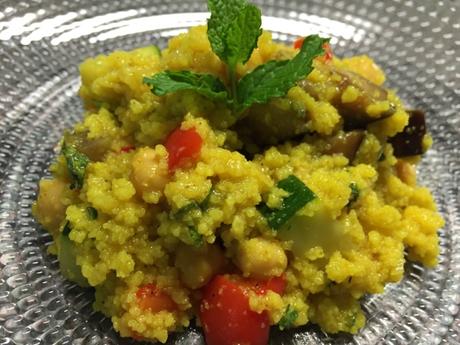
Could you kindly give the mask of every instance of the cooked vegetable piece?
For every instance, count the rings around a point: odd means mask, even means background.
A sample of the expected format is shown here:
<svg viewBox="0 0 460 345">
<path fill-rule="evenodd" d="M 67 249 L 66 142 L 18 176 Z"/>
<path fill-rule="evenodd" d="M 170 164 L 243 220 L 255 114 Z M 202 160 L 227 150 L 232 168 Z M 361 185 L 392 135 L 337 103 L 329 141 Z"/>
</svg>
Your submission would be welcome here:
<svg viewBox="0 0 460 345">
<path fill-rule="evenodd" d="M 277 187 L 282 189 L 290 193 L 290 195 L 284 198 L 281 207 L 277 209 L 270 209 L 265 203 L 259 204 L 258 209 L 266 219 L 269 226 L 273 229 L 278 230 L 298 211 L 311 201 L 317 197 L 300 179 L 293 175 L 289 175 L 288 177 L 278 182 Z"/>
<path fill-rule="evenodd" d="M 102 161 L 106 153 L 109 149 L 111 145 L 111 141 L 107 138 L 89 139 L 87 137 L 87 132 L 78 133 L 72 132 L 74 133 L 64 133 L 64 141 L 67 146 L 72 146 L 76 148 L 76 150 L 87 156 L 91 161 Z"/>
<path fill-rule="evenodd" d="M 70 240 L 68 236 L 71 230 L 69 222 L 66 222 L 64 226 L 63 231 L 59 234 L 58 241 L 58 258 L 61 272 L 67 279 L 73 282 L 82 287 L 88 287 L 89 285 L 87 279 L 82 275 L 81 268 L 76 262 L 76 256 L 75 247 L 74 243 Z"/>
<path fill-rule="evenodd" d="M 87 207 L 86 210 L 87 215 L 89 219 L 93 220 L 97 219 L 98 215 L 98 210 L 93 207 Z"/>
<path fill-rule="evenodd" d="M 329 139 L 328 145 L 322 153 L 329 154 L 342 154 L 351 162 L 354 158 L 364 138 L 364 131 L 360 130 L 354 130 L 350 132 L 342 132 Z"/>
<path fill-rule="evenodd" d="M 160 57 L 161 55 L 161 51 L 158 46 L 154 45 L 150 45 L 148 46 L 135 49 L 136 52 L 141 53 L 144 55 L 148 56 L 153 55 Z"/>
<path fill-rule="evenodd" d="M 178 128 L 172 132 L 166 140 L 165 146 L 168 152 L 168 167 L 171 172 L 178 168 L 182 168 L 196 160 L 199 156 L 203 142 L 203 140 L 194 128 L 186 129 L 185 130 Z"/>
<path fill-rule="evenodd" d="M 404 157 L 416 155 L 420 155 L 424 153 L 423 141 L 426 131 L 425 115 L 423 111 L 419 110 L 408 110 L 409 118 L 409 122 L 402 132 L 389 139 L 389 142 L 392 144 L 395 157 Z"/>
<path fill-rule="evenodd" d="M 177 305 L 171 298 L 171 297 L 160 289 L 154 284 L 147 284 L 142 286 L 137 290 L 136 295 L 138 303 L 141 309 L 145 310 L 149 310 L 155 313 L 164 310 L 169 311 L 173 311 L 177 309 Z"/>
<path fill-rule="evenodd" d="M 399 158 L 395 166 L 396 173 L 400 180 L 407 184 L 411 186 L 415 186 L 416 184 L 416 170 L 414 165 L 409 162 Z"/>
<path fill-rule="evenodd" d="M 120 152 L 124 153 L 128 153 L 136 149 L 135 148 L 134 146 L 128 145 L 129 146 L 125 146 L 120 149 Z"/>
<path fill-rule="evenodd" d="M 288 305 L 285 312 L 280 320 L 278 324 L 281 331 L 282 330 L 292 327 L 294 323 L 298 316 L 298 312 L 290 305 Z"/>
<path fill-rule="evenodd" d="M 328 76 L 328 81 L 315 82 L 305 79 L 299 82 L 300 86 L 316 99 L 319 99 L 321 92 L 326 88 L 336 88 L 337 91 L 335 95 L 330 101 L 338 110 L 340 114 L 344 119 L 344 126 L 345 130 L 349 130 L 359 128 L 363 128 L 370 123 L 393 115 L 395 111 L 395 107 L 391 103 L 387 110 L 377 114 L 370 115 L 367 111 L 367 107 L 380 101 L 386 101 L 388 97 L 387 91 L 383 88 L 375 84 L 361 76 L 353 72 L 326 64 L 322 64 L 315 67 L 322 73 Z M 342 96 L 350 85 L 356 92 L 356 98 L 352 101 L 344 99 Z"/>
<path fill-rule="evenodd" d="M 288 139 L 290 139 L 308 132 L 307 121 L 307 114 L 298 112 L 290 106 L 286 108 L 281 106 L 275 102 L 270 102 L 267 104 L 259 104 L 253 105 L 237 123 L 235 129 L 242 138 L 247 142 L 253 142 L 258 145 L 274 145 Z"/>
<path fill-rule="evenodd" d="M 269 321 L 267 313 L 263 312 L 259 314 L 251 310 L 249 306 L 249 299 L 248 294 L 249 290 L 258 291 L 257 281 L 247 280 L 234 280 L 227 276 L 223 275 L 218 275 L 205 286 L 203 293 L 203 299 L 200 305 L 199 314 L 205 335 L 207 345 L 233 345 L 237 344 L 256 345 L 267 345 L 269 334 Z M 264 285 L 269 283 L 259 282 Z"/>
<path fill-rule="evenodd" d="M 62 148 L 62 153 L 66 160 L 67 166 L 69 173 L 73 180 L 73 181 L 70 187 L 72 189 L 80 189 L 83 185 L 84 177 L 87 166 L 89 162 L 89 158 L 84 154 L 80 152 L 73 146 L 66 145 L 64 141 Z"/>
</svg>

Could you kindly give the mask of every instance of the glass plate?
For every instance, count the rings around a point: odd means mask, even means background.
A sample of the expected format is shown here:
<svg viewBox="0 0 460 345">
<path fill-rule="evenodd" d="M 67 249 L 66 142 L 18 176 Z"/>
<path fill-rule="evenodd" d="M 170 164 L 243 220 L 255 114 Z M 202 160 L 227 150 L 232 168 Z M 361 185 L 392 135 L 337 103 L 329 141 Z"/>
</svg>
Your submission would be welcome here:
<svg viewBox="0 0 460 345">
<path fill-rule="evenodd" d="M 56 153 L 54 148 L 65 128 L 70 126 L 82 116 L 82 108 L 76 93 L 79 85 L 78 65 L 84 58 L 118 49 L 128 49 L 153 43 L 164 47 L 169 37 L 206 20 L 205 1 L 177 0 L 132 0 L 128 1 L 64 0 L 36 0 L 24 1 L 2 0 L 0 4 L 0 305 L 0 344 L 130 344 L 136 342 L 118 337 L 111 327 L 110 321 L 91 309 L 92 293 L 65 281 L 59 272 L 56 258 L 45 253 L 51 237 L 40 228 L 31 216 L 31 205 L 36 197 L 38 179 L 48 174 L 46 169 Z M 356 0 L 311 0 L 305 1 L 270 0 L 258 2 L 264 13 L 264 28 L 273 31 L 276 40 L 291 42 L 298 36 L 316 32 L 331 37 L 336 55 L 369 54 L 383 67 L 388 77 L 387 85 L 395 89 L 408 105 L 427 111 L 430 130 L 434 137 L 434 145 L 419 167 L 419 182 L 432 189 L 447 224 L 440 232 L 441 253 L 438 267 L 428 271 L 417 264 L 407 264 L 405 277 L 401 283 L 388 285 L 384 294 L 369 296 L 362 302 L 368 318 L 367 326 L 356 336 L 328 336 L 312 325 L 287 333 L 272 331 L 272 344 L 458 344 L 460 337 L 460 215 L 459 198 L 460 158 L 460 4 L 454 1 Z M 169 344 L 204 344 L 199 329 L 192 327 L 185 332 L 170 337 Z"/>
</svg>

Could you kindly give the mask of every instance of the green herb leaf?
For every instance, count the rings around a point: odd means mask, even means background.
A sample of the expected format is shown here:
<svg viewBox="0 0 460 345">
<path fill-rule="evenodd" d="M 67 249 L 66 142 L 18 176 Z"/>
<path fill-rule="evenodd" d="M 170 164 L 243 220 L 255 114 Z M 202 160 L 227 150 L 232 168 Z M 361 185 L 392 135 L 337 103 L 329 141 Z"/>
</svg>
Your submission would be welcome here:
<svg viewBox="0 0 460 345">
<path fill-rule="evenodd" d="M 279 322 L 278 325 L 281 331 L 282 330 L 292 327 L 294 323 L 298 316 L 298 311 L 293 308 L 289 305 L 288 305 L 285 312 Z"/>
<path fill-rule="evenodd" d="M 88 217 L 90 220 L 94 220 L 97 219 L 98 215 L 98 210 L 93 207 L 87 207 L 86 209 L 86 213 Z"/>
<path fill-rule="evenodd" d="M 78 188 L 76 189 L 82 188 L 83 184 L 86 167 L 90 161 L 88 157 L 84 154 L 80 152 L 73 146 L 66 145 L 64 141 L 61 152 L 64 156 L 66 160 L 68 170 L 73 180 L 73 181 L 70 187 L 71 189 Z"/>
<path fill-rule="evenodd" d="M 266 219 L 269 226 L 273 229 L 278 230 L 298 211 L 311 201 L 317 197 L 300 179 L 293 175 L 289 175 L 288 177 L 278 182 L 277 187 L 286 191 L 291 194 L 283 199 L 281 207 L 277 209 L 270 209 L 264 202 L 257 207 L 259 211 Z"/>
<path fill-rule="evenodd" d="M 199 233 L 195 227 L 190 226 L 189 229 L 189 235 L 193 242 L 193 245 L 197 247 L 201 247 L 202 246 L 204 242 L 203 240 L 203 236 Z"/>
<path fill-rule="evenodd" d="M 322 38 L 316 35 L 306 37 L 298 54 L 292 60 L 276 61 L 271 61 L 258 67 L 252 72 L 247 74 L 239 81 L 237 91 L 237 101 L 239 105 L 239 110 L 242 111 L 255 103 L 266 103 L 271 98 L 284 96 L 295 83 L 309 74 L 313 69 L 312 63 L 314 58 L 324 53 L 323 44 L 330 40 Z"/>
<path fill-rule="evenodd" d="M 182 220 L 182 219 L 186 214 L 195 209 L 200 209 L 200 205 L 195 201 L 193 201 L 188 204 L 180 208 L 173 214 L 173 218 L 177 220 Z"/>
<path fill-rule="evenodd" d="M 349 187 L 351 190 L 351 191 L 348 204 L 347 203 L 347 207 L 349 207 L 355 202 L 358 200 L 360 194 L 360 190 L 357 184 L 353 182 L 351 183 L 350 183 Z"/>
<path fill-rule="evenodd" d="M 216 77 L 209 74 L 200 74 L 188 71 L 181 71 L 177 72 L 173 71 L 164 71 L 154 75 L 151 77 L 144 77 L 144 83 L 150 85 L 152 93 L 161 96 L 166 94 L 183 90 L 191 90 L 213 100 L 223 101 L 227 101 L 227 92 L 222 82 Z"/>
<path fill-rule="evenodd" d="M 203 211 L 207 210 L 209 206 L 210 199 L 214 191 L 214 186 L 211 186 L 211 187 L 208 193 L 205 198 L 201 201 L 200 206 L 200 207 L 202 210 Z"/>
<path fill-rule="evenodd" d="M 244 0 L 208 0 L 208 7 L 211 12 L 211 16 L 208 22 L 208 38 L 211 44 L 212 49 L 221 60 L 228 64 L 231 71 L 234 71 L 237 64 L 247 62 L 252 52 L 257 45 L 257 41 L 262 32 L 261 27 L 261 12 L 257 7 Z"/>
</svg>

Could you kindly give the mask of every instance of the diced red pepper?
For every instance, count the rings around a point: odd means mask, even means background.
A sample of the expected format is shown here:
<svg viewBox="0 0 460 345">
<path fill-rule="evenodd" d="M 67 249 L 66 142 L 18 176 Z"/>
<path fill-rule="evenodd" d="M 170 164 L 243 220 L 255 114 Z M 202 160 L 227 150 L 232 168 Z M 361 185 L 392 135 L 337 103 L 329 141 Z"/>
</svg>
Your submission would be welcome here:
<svg viewBox="0 0 460 345">
<path fill-rule="evenodd" d="M 327 43 L 327 42 L 323 44 L 323 48 L 325 51 L 325 53 L 321 56 L 316 58 L 319 60 L 323 62 L 323 63 L 327 63 L 332 60 L 333 56 L 332 49 L 329 43 Z M 294 45 L 293 45 L 295 49 L 300 49 L 302 46 L 304 41 L 304 37 L 299 37 L 299 38 L 295 40 Z"/>
<path fill-rule="evenodd" d="M 173 311 L 177 309 L 176 303 L 172 300 L 170 296 L 162 291 L 154 284 L 147 284 L 142 286 L 137 290 L 136 295 L 140 308 L 144 310 L 149 310 L 153 312 L 158 312 L 164 310 L 169 311 Z"/>
<path fill-rule="evenodd" d="M 127 153 L 135 149 L 135 147 L 130 145 L 129 146 L 125 146 L 120 149 L 120 152 Z"/>
<path fill-rule="evenodd" d="M 295 40 L 293 45 L 295 49 L 300 49 L 302 46 L 304 41 L 304 37 L 300 37 Z"/>
<path fill-rule="evenodd" d="M 324 51 L 325 49 L 325 54 L 317 58 L 320 60 L 324 62 L 325 63 L 327 63 L 331 61 L 333 57 L 332 49 L 329 43 L 324 43 L 323 46 Z"/>
<path fill-rule="evenodd" d="M 201 151 L 203 141 L 201 137 L 194 128 L 186 129 L 185 130 L 178 128 L 169 135 L 166 141 L 165 146 L 168 152 L 168 167 L 171 172 L 178 168 L 182 168 L 197 160 Z"/>
<path fill-rule="evenodd" d="M 234 279 L 225 275 L 218 275 L 206 285 L 203 291 L 203 298 L 200 305 L 199 316 L 203 327 L 207 345 L 233 345 L 237 344 L 254 345 L 265 345 L 268 343 L 269 331 L 269 318 L 267 312 L 257 313 L 251 310 L 249 304 L 249 291 L 252 290 L 261 295 L 265 294 L 267 290 L 272 290 L 278 293 L 283 293 L 286 284 L 283 276 L 278 278 L 273 278 L 266 281 L 258 281 L 250 279 Z"/>
<path fill-rule="evenodd" d="M 267 280 L 261 281 L 263 280 L 247 279 L 240 282 L 247 288 L 251 289 L 259 295 L 263 295 L 269 290 L 273 291 L 281 295 L 284 293 L 286 286 L 286 281 L 284 275 L 278 277 L 273 277 Z"/>
</svg>

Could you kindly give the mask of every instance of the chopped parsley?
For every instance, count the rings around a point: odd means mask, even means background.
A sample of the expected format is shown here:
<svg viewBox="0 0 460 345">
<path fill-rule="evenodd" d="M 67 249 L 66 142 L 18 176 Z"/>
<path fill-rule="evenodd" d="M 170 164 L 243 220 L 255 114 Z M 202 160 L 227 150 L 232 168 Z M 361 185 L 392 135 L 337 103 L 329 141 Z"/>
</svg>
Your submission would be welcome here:
<svg viewBox="0 0 460 345">
<path fill-rule="evenodd" d="M 86 209 L 86 213 L 88 217 L 90 220 L 94 220 L 97 219 L 98 215 L 98 211 L 93 207 L 87 207 Z"/>
<path fill-rule="evenodd" d="M 288 305 L 285 312 L 279 322 L 278 325 L 281 331 L 282 330 L 292 327 L 294 323 L 298 316 L 298 311 L 291 307 L 291 305 Z"/>
<path fill-rule="evenodd" d="M 199 233 L 195 227 L 191 226 L 189 226 L 189 235 L 192 241 L 194 246 L 199 247 L 201 247 L 204 243 L 203 236 Z"/>
<path fill-rule="evenodd" d="M 265 203 L 258 204 L 257 208 L 267 221 L 268 225 L 273 229 L 278 230 L 301 209 L 307 204 L 316 198 L 316 196 L 300 179 L 293 175 L 289 175 L 288 177 L 278 182 L 277 187 L 286 191 L 290 194 L 283 199 L 280 208 L 273 209 L 269 208 Z"/>
<path fill-rule="evenodd" d="M 353 183 L 350 183 L 349 187 L 351 191 L 347 207 L 351 207 L 352 204 L 358 200 L 360 194 L 360 190 L 356 183 L 352 182 Z"/>
<path fill-rule="evenodd" d="M 88 157 L 84 154 L 78 151 L 75 146 L 67 145 L 64 141 L 61 151 L 65 158 L 69 174 L 73 180 L 70 186 L 71 189 L 80 189 L 83 185 L 86 168 L 90 161 Z"/>
</svg>

